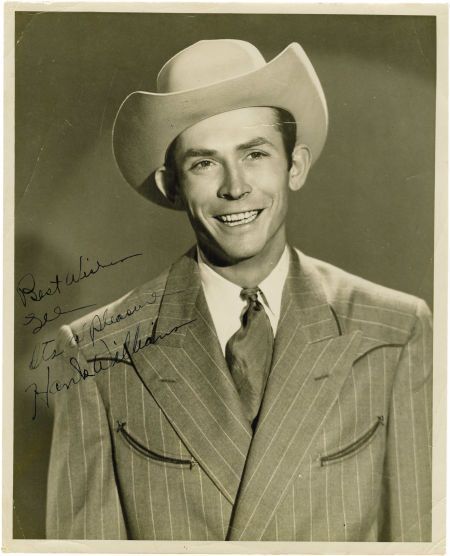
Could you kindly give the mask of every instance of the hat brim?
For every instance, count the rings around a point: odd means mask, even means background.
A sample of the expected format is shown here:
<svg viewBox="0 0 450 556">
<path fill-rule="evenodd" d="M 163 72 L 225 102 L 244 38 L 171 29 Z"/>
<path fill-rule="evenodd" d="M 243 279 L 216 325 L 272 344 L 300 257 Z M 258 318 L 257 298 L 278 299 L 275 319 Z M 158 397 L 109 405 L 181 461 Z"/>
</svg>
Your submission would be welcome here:
<svg viewBox="0 0 450 556">
<path fill-rule="evenodd" d="M 160 205 L 173 208 L 161 193 L 154 182 L 154 173 L 164 162 L 167 148 L 181 132 L 202 120 L 220 113 L 242 108 L 265 106 L 279 107 L 291 112 L 297 123 L 297 139 L 310 148 L 313 163 L 319 158 L 327 136 L 328 115 L 325 97 L 320 82 L 312 65 L 303 49 L 297 43 L 293 43 L 260 69 L 209 86 L 178 92 L 165 94 L 139 91 L 129 94 L 120 107 L 113 126 L 113 146 L 115 158 L 122 174 L 128 183 L 146 198 Z"/>
</svg>

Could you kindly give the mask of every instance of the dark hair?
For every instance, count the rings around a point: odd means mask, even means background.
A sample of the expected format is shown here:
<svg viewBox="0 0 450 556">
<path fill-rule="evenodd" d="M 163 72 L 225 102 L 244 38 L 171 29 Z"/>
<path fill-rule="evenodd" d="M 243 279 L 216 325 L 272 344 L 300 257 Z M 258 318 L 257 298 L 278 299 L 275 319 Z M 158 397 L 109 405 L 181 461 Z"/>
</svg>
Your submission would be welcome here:
<svg viewBox="0 0 450 556">
<path fill-rule="evenodd" d="M 284 109 L 276 107 L 271 107 L 274 115 L 275 124 L 279 132 L 281 133 L 287 161 L 288 167 L 289 169 L 292 164 L 292 154 L 296 143 L 297 129 L 296 121 L 290 112 Z M 177 179 L 177 169 L 175 159 L 175 155 L 177 139 L 176 137 L 169 146 L 166 152 L 165 159 L 165 167 L 172 172 Z"/>
<path fill-rule="evenodd" d="M 292 114 L 288 111 L 284 109 L 276 107 L 273 107 L 273 112 L 275 116 L 275 122 L 282 136 L 283 143 L 288 164 L 288 168 L 290 168 L 292 164 L 292 154 L 296 143 L 297 133 L 297 124 Z"/>
</svg>

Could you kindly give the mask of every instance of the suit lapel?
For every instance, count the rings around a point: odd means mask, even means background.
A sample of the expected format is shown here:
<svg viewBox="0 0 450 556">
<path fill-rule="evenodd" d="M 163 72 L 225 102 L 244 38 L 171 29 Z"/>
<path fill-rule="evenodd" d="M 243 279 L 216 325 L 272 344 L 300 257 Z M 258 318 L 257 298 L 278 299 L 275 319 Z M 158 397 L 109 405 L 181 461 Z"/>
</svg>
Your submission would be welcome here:
<svg viewBox="0 0 450 556">
<path fill-rule="evenodd" d="M 229 535 L 229 540 L 259 540 L 264 533 L 298 468 L 312 456 L 311 450 L 316 435 L 334 403 L 358 353 L 362 333 L 343 334 L 318 279 L 305 260 L 300 264 L 296 253 L 291 250 L 291 264 L 283 295 L 281 317 L 274 348 L 273 366 L 266 389 L 257 430 L 250 451 Z"/>
<path fill-rule="evenodd" d="M 143 349 L 132 355 L 134 369 L 150 394 L 156 401 L 199 464 L 232 504 L 235 500 L 251 440 L 251 431 L 242 411 L 242 407 L 225 362 L 206 303 L 198 274 L 196 262 L 190 254 L 184 257 L 172 267 L 167 282 L 158 318 L 153 335 L 157 340 L 155 344 Z"/>
</svg>

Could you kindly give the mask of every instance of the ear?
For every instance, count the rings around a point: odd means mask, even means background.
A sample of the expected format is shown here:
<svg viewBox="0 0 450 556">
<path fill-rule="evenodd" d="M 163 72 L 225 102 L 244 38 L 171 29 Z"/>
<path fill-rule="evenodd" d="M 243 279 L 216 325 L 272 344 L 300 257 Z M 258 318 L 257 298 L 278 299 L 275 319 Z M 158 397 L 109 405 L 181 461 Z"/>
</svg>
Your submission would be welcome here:
<svg viewBox="0 0 450 556">
<path fill-rule="evenodd" d="M 289 188 L 293 191 L 297 191 L 304 185 L 311 166 L 311 160 L 312 162 L 311 153 L 309 147 L 303 144 L 297 144 L 294 148 L 292 155 L 292 164 L 289 173 Z"/>
<path fill-rule="evenodd" d="M 173 206 L 173 208 L 180 210 L 183 209 L 183 203 L 179 191 L 178 183 L 173 171 L 166 168 L 166 166 L 161 166 L 156 170 L 154 175 L 156 184 L 161 193 L 162 193 Z"/>
</svg>

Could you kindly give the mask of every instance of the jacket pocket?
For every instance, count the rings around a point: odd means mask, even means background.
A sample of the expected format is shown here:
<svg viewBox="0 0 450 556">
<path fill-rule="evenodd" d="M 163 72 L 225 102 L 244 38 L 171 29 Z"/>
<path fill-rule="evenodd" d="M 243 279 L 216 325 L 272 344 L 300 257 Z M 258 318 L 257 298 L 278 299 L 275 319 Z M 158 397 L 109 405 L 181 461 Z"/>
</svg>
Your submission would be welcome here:
<svg viewBox="0 0 450 556">
<path fill-rule="evenodd" d="M 359 438 L 339 451 L 319 457 L 321 466 L 333 463 L 357 452 L 370 442 L 380 425 L 384 425 L 384 416 L 378 416 L 376 422 Z"/>
<path fill-rule="evenodd" d="M 116 430 L 127 444 L 142 456 L 151 459 L 160 463 L 170 464 L 182 467 L 188 467 L 191 469 L 196 462 L 193 458 L 189 459 L 179 459 L 160 454 L 150 449 L 142 444 L 125 429 L 126 423 L 117 421 L 117 428 Z"/>
</svg>

